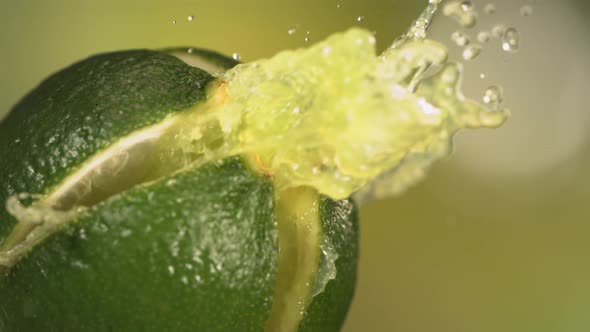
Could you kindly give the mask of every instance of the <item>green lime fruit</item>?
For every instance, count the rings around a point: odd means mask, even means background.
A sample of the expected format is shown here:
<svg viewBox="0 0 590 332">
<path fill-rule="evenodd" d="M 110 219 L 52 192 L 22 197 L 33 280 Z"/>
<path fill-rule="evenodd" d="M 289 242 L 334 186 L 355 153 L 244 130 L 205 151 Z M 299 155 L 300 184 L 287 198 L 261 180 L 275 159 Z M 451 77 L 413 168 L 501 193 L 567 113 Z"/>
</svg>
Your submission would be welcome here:
<svg viewBox="0 0 590 332">
<path fill-rule="evenodd" d="M 333 201 L 309 187 L 278 188 L 274 180 L 257 161 L 256 155 L 238 155 L 200 164 L 199 159 L 224 141 L 223 131 L 213 125 L 202 127 L 198 145 L 183 133 L 192 129 L 190 119 L 206 114 L 207 105 L 223 103 L 216 74 L 237 64 L 234 60 L 210 51 L 195 49 L 172 49 L 163 51 L 135 50 L 93 56 L 54 74 L 18 103 L 0 124 L 0 202 L 7 204 L 0 209 L 0 316 L 0 331 L 339 331 L 354 293 L 358 249 L 358 229 L 355 205 L 351 200 Z"/>
</svg>

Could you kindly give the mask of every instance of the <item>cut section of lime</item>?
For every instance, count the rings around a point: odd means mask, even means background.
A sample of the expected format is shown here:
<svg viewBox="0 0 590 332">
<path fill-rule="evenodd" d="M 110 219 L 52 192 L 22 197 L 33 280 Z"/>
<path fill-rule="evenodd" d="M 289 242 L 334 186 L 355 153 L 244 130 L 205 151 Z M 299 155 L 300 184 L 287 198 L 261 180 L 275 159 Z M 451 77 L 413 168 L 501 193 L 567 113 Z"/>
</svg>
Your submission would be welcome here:
<svg viewBox="0 0 590 332">
<path fill-rule="evenodd" d="M 300 325 L 312 330 L 338 331 L 344 320 L 354 290 L 358 237 L 354 207 L 350 201 L 334 202 L 309 187 L 280 190 L 255 153 L 227 159 L 210 157 L 224 145 L 225 135 L 217 123 L 208 121 L 208 112 L 225 102 L 223 82 L 164 53 L 149 51 L 129 51 L 92 57 L 55 74 L 22 100 L 0 125 L 0 153 L 3 185 L 0 189 L 0 200 L 7 202 L 7 209 L 0 210 L 0 267 L 6 276 L 0 280 L 0 325 L 12 330 L 79 331 L 127 330 L 224 331 L 298 331 Z M 198 50 L 190 53 L 191 58 L 216 55 Z M 235 65 L 224 58 L 212 61 L 212 65 Z"/>
<path fill-rule="evenodd" d="M 281 331 L 338 331 L 345 317 L 354 290 L 358 240 L 355 210 L 350 195 L 362 200 L 401 192 L 422 177 L 432 162 L 449 154 L 453 135 L 462 128 L 498 127 L 509 114 L 504 108 L 490 110 L 461 94 L 461 65 L 447 62 L 446 47 L 425 37 L 426 29 L 440 1 L 432 1 L 410 30 L 381 55 L 375 53 L 375 36 L 356 27 L 304 49 L 282 52 L 271 58 L 243 64 L 210 51 L 189 48 L 169 49 L 162 52 L 139 50 L 99 55 L 77 63 L 52 76 L 24 98 L 0 124 L 0 202 L 6 202 L 6 210 L 0 209 L 0 271 L 8 275 L 0 281 L 0 324 L 13 330 L 82 331 L 134 330 Z M 427 77 L 429 68 L 439 69 Z"/>
</svg>

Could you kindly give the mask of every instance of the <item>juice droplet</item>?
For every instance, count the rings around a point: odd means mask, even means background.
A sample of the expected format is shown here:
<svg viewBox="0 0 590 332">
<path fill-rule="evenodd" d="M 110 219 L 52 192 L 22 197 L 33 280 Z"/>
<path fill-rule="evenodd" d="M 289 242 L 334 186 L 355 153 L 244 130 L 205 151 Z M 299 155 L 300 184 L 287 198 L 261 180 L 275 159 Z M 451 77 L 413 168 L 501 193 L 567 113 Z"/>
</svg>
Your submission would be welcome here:
<svg viewBox="0 0 590 332">
<path fill-rule="evenodd" d="M 486 74 L 484 73 L 480 73 L 479 77 L 481 78 L 479 79 L 485 79 L 486 78 Z"/>
<path fill-rule="evenodd" d="M 232 56 L 233 59 L 237 61 L 240 61 L 241 57 L 239 53 L 233 53 Z"/>
<path fill-rule="evenodd" d="M 520 12 L 521 16 L 525 17 L 530 16 L 533 14 L 533 7 L 530 5 L 525 5 L 521 7 Z"/>
<path fill-rule="evenodd" d="M 457 46 L 461 46 L 462 47 L 467 45 L 470 43 L 470 39 L 468 35 L 460 31 L 456 31 L 451 34 L 451 39 Z"/>
<path fill-rule="evenodd" d="M 457 1 L 451 1 L 444 6 L 443 10 L 443 14 L 452 18 L 463 27 L 468 28 L 475 26 L 477 19 L 477 15 L 471 2 L 469 1 L 465 1 L 461 2 Z"/>
<path fill-rule="evenodd" d="M 296 32 L 296 28 L 291 28 L 288 30 L 288 34 L 291 35 L 295 34 Z"/>
<path fill-rule="evenodd" d="M 506 30 L 502 41 L 502 48 L 504 51 L 511 52 L 517 52 L 519 48 L 520 41 L 520 37 L 519 33 L 516 29 L 511 27 Z"/>
<path fill-rule="evenodd" d="M 473 4 L 469 1 L 463 1 L 461 4 L 461 9 L 466 12 L 466 11 L 473 10 Z"/>
<path fill-rule="evenodd" d="M 362 22 L 364 20 L 364 16 L 358 16 L 357 18 L 357 22 Z"/>
<path fill-rule="evenodd" d="M 171 22 L 172 24 L 176 24 L 178 22 L 176 20 L 172 20 Z"/>
<path fill-rule="evenodd" d="M 507 29 L 507 28 L 505 25 L 501 24 L 496 24 L 492 29 L 492 35 L 497 38 L 502 38 L 504 35 Z"/>
<path fill-rule="evenodd" d="M 489 32 L 485 31 L 480 31 L 477 36 L 477 40 L 481 43 L 486 43 L 490 40 L 491 36 Z"/>
<path fill-rule="evenodd" d="M 491 3 L 489 3 L 485 5 L 484 9 L 485 13 L 490 15 L 495 13 L 496 9 L 496 8 L 495 4 Z"/>
<path fill-rule="evenodd" d="M 191 22 L 194 20 L 195 16 L 193 15 L 189 15 L 187 18 L 188 21 Z"/>
<path fill-rule="evenodd" d="M 463 53 L 462 52 L 463 59 L 467 60 L 467 61 L 475 59 L 481 52 L 482 50 L 482 46 L 478 44 L 473 44 L 464 48 Z"/>
<path fill-rule="evenodd" d="M 493 85 L 491 86 L 490 86 L 485 90 L 484 95 L 482 99 L 485 104 L 489 106 L 492 110 L 497 110 L 503 101 L 503 90 L 501 86 Z"/>
</svg>

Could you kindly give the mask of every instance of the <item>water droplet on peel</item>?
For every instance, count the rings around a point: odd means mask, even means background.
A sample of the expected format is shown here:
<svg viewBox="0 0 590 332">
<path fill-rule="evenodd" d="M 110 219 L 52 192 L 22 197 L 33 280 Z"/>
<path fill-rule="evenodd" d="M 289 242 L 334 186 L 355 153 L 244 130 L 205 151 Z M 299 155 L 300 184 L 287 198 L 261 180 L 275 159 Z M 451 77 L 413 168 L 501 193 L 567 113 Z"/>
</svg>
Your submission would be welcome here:
<svg viewBox="0 0 590 332">
<path fill-rule="evenodd" d="M 233 59 L 237 61 L 240 61 L 241 57 L 239 53 L 233 53 L 232 56 Z"/>
<path fill-rule="evenodd" d="M 168 267 L 168 272 L 171 274 L 169 275 L 174 275 L 175 271 L 174 266 L 170 265 Z"/>
<path fill-rule="evenodd" d="M 531 16 L 533 13 L 533 7 L 530 5 L 525 5 L 521 7 L 520 12 L 521 16 L 527 17 L 525 16 Z"/>
<path fill-rule="evenodd" d="M 357 18 L 357 22 L 362 22 L 364 20 L 364 16 L 358 16 Z"/>
<path fill-rule="evenodd" d="M 193 15 L 189 15 L 187 18 L 188 21 L 191 22 L 194 20 L 195 16 Z"/>
<path fill-rule="evenodd" d="M 504 51 L 511 52 L 515 52 L 519 50 L 520 37 L 519 33 L 516 29 L 511 27 L 506 30 L 503 37 L 502 44 L 502 48 Z"/>
<path fill-rule="evenodd" d="M 477 36 L 477 40 L 481 43 L 486 43 L 490 40 L 491 36 L 489 32 L 485 31 L 480 31 Z"/>
<path fill-rule="evenodd" d="M 491 3 L 489 3 L 484 6 L 484 10 L 486 14 L 494 14 L 496 10 L 496 8 L 495 4 Z"/>
<path fill-rule="evenodd" d="M 507 27 L 505 25 L 501 24 L 496 24 L 492 29 L 492 35 L 497 38 L 501 38 L 503 37 L 505 32 L 507 29 Z"/>
<path fill-rule="evenodd" d="M 485 104 L 489 106 L 495 111 L 498 107 L 503 101 L 503 90 L 501 86 L 493 85 L 494 86 L 490 86 L 485 90 L 484 95 L 482 99 Z"/>
<path fill-rule="evenodd" d="M 291 35 L 295 34 L 296 32 L 296 28 L 292 28 L 288 30 L 288 34 Z"/>
<path fill-rule="evenodd" d="M 467 45 L 470 43 L 470 39 L 468 35 L 464 33 L 459 31 L 456 31 L 451 34 L 451 39 L 457 46 L 461 46 L 462 47 Z"/>
<path fill-rule="evenodd" d="M 481 45 L 477 44 L 473 44 L 468 46 L 463 50 L 463 51 L 462 55 L 464 59 L 469 61 L 474 59 L 481 53 L 482 49 Z"/>
</svg>

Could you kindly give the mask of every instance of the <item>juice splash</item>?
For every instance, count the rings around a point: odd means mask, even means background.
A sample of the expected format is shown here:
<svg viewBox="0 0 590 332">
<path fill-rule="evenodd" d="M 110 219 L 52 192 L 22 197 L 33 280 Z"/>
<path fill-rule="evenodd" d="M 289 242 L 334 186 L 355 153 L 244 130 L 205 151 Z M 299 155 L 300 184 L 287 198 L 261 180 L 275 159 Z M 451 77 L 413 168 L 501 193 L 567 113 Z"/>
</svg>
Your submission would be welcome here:
<svg viewBox="0 0 590 332">
<path fill-rule="evenodd" d="M 237 66 L 220 77 L 224 84 L 225 102 L 210 111 L 207 123 L 215 122 L 222 132 L 223 145 L 217 152 L 225 155 L 255 154 L 260 166 L 277 179 L 281 189 L 299 186 L 310 186 L 335 199 L 342 199 L 355 194 L 360 201 L 381 198 L 401 192 L 422 177 L 433 161 L 449 154 L 453 134 L 463 128 L 498 127 L 507 117 L 509 111 L 499 108 L 490 109 L 464 97 L 461 91 L 461 64 L 447 63 L 447 49 L 442 44 L 426 38 L 426 32 L 440 1 L 433 1 L 406 33 L 381 55 L 376 55 L 374 35 L 357 27 L 335 35 L 306 49 L 282 52 L 271 58 Z M 423 72 L 432 67 L 439 67 L 436 74 L 426 77 Z"/>
<path fill-rule="evenodd" d="M 447 62 L 447 49 L 442 44 L 426 38 L 427 30 L 438 8 L 439 0 L 430 0 L 430 4 L 409 29 L 380 55 L 376 54 L 374 36 L 368 31 L 356 28 L 334 35 L 308 48 L 282 52 L 271 58 L 240 65 L 220 75 L 210 88 L 210 98 L 206 103 L 125 137 L 95 158 L 105 163 L 89 162 L 69 179 L 81 179 L 75 183 L 67 179 L 45 197 L 26 207 L 17 199 L 8 200 L 7 209 L 19 222 L 0 250 L 0 265 L 11 267 L 35 246 L 76 217 L 77 206 L 85 201 L 97 203 L 96 193 L 80 191 L 86 182 L 117 181 L 107 170 L 116 168 L 119 173 L 135 153 L 154 155 L 151 180 L 179 171 L 237 155 L 247 155 L 257 170 L 273 177 L 277 192 L 300 186 L 311 187 L 335 200 L 354 196 L 359 203 L 400 193 L 422 178 L 432 163 L 450 153 L 453 135 L 462 128 L 492 128 L 501 125 L 510 113 L 501 106 L 501 89 L 489 89 L 485 102 L 490 108 L 467 98 L 461 93 L 462 68 L 460 64 Z M 133 149 L 149 140 L 150 151 Z M 58 203 L 71 196 L 78 197 L 78 202 Z M 425 75 L 430 69 L 436 69 L 435 74 Z"/>
</svg>

